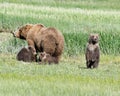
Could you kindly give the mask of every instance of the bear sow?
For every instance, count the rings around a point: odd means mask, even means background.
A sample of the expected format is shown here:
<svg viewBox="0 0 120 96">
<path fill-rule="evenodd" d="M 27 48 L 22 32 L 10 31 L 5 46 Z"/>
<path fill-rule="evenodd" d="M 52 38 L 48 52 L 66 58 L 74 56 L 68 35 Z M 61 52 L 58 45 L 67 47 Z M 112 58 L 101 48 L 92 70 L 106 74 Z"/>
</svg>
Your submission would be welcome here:
<svg viewBox="0 0 120 96">
<path fill-rule="evenodd" d="M 33 54 L 36 55 L 38 51 L 39 52 L 45 52 L 49 54 L 56 59 L 56 60 L 58 63 L 63 52 L 64 46 L 64 37 L 61 32 L 57 30 L 58 29 L 52 27 L 48 27 L 48 28 L 41 24 L 28 24 L 23 26 L 19 28 L 18 29 L 14 34 L 15 37 L 22 39 L 27 41 L 29 48 L 30 46 L 33 50 Z"/>
</svg>

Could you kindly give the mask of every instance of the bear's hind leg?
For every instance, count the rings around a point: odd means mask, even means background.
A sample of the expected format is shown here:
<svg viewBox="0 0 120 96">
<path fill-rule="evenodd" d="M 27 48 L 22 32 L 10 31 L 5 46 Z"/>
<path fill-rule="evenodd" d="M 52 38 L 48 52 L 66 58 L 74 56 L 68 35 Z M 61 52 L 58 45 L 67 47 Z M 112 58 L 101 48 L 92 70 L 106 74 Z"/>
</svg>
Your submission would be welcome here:
<svg viewBox="0 0 120 96">
<path fill-rule="evenodd" d="M 93 65 L 93 68 L 97 68 L 99 63 L 98 61 L 95 61 Z"/>
</svg>

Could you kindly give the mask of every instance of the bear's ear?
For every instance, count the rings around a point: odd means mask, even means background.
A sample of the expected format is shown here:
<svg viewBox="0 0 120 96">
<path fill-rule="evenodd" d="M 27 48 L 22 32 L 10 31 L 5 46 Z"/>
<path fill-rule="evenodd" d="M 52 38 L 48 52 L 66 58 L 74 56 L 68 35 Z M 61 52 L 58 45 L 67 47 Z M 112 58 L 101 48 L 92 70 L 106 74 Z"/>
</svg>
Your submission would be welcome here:
<svg viewBox="0 0 120 96">
<path fill-rule="evenodd" d="M 30 46 L 28 47 L 29 51 L 34 52 L 33 48 Z"/>
<path fill-rule="evenodd" d="M 25 29 L 29 29 L 34 26 L 33 25 L 33 24 L 26 24 L 25 27 Z"/>
<path fill-rule="evenodd" d="M 95 34 L 92 33 L 88 36 L 91 37 Z"/>
<path fill-rule="evenodd" d="M 42 24 L 35 24 L 35 26 L 39 26 L 41 28 L 46 27 Z"/>
<path fill-rule="evenodd" d="M 41 57 L 44 57 L 44 53 L 42 51 L 40 54 Z"/>
<path fill-rule="evenodd" d="M 96 34 L 97 37 L 99 37 L 99 34 Z"/>
<path fill-rule="evenodd" d="M 92 33 L 91 32 L 90 37 L 92 36 L 96 36 L 99 37 L 99 34 L 96 34 Z"/>
<path fill-rule="evenodd" d="M 46 57 L 50 58 L 48 57 L 52 56 L 50 54 L 46 54 Z"/>
<path fill-rule="evenodd" d="M 45 50 L 43 53 L 44 54 L 46 54 Z"/>
<path fill-rule="evenodd" d="M 99 39 L 99 34 L 96 34 L 96 37 L 98 41 Z"/>
<path fill-rule="evenodd" d="M 32 50 L 32 47 L 30 46 L 27 48 L 30 50 Z"/>
<path fill-rule="evenodd" d="M 41 27 L 46 27 L 42 24 L 40 24 Z"/>
</svg>

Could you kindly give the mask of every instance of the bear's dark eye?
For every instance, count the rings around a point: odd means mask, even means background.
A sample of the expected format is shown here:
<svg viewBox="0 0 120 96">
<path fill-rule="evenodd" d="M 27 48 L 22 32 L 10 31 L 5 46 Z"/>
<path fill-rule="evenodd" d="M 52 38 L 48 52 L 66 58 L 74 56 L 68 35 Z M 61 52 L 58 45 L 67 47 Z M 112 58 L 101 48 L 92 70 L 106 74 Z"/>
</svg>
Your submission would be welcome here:
<svg viewBox="0 0 120 96">
<path fill-rule="evenodd" d="M 20 30 L 19 28 L 19 32 L 22 32 L 21 28 Z"/>
</svg>

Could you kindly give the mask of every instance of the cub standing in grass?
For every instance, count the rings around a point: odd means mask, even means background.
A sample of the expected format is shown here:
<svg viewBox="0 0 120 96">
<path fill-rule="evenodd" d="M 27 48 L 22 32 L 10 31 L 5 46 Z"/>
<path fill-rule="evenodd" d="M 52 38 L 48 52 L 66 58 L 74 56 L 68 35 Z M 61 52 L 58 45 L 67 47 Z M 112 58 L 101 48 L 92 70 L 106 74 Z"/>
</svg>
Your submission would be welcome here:
<svg viewBox="0 0 120 96">
<path fill-rule="evenodd" d="M 87 68 L 93 68 L 91 67 L 96 68 L 97 68 L 99 63 L 100 55 L 100 50 L 98 40 L 99 42 L 99 35 L 97 34 L 90 34 L 89 40 L 87 45 L 86 50 L 85 57 L 86 55 L 86 62 Z"/>
<path fill-rule="evenodd" d="M 45 52 L 41 52 L 39 56 L 39 60 L 42 61 L 39 63 L 49 63 L 49 64 L 53 63 L 57 64 L 59 62 L 54 58 L 56 57 L 53 57 L 49 54 Z"/>
<path fill-rule="evenodd" d="M 30 47 L 26 48 L 22 48 L 18 53 L 16 58 L 18 58 L 16 59 L 20 61 L 29 62 L 36 61 L 36 58 L 34 54 L 33 53 L 33 49 Z"/>
</svg>

